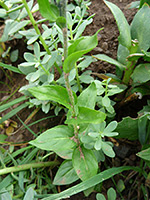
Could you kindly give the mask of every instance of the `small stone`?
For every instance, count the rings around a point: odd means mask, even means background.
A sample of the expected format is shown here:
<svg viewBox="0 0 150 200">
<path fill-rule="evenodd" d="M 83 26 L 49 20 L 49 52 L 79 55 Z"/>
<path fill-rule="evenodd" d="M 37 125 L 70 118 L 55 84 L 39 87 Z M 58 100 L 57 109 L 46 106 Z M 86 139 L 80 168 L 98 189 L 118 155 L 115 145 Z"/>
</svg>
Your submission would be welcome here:
<svg viewBox="0 0 150 200">
<path fill-rule="evenodd" d="M 107 42 L 103 42 L 102 45 L 102 49 L 105 51 L 109 50 L 108 49 L 108 43 Z"/>
<path fill-rule="evenodd" d="M 93 49 L 97 52 L 102 53 L 103 51 L 103 49 L 99 47 L 96 47 Z"/>
<path fill-rule="evenodd" d="M 108 50 L 107 49 L 106 53 L 109 57 L 110 56 L 113 54 Z"/>
</svg>

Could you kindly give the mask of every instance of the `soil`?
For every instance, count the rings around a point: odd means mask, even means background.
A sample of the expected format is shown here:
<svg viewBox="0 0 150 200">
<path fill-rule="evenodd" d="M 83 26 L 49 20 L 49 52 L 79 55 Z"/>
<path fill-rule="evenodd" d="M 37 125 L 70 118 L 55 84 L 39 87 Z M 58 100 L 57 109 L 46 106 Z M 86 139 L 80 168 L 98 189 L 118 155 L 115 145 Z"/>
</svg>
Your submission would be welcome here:
<svg viewBox="0 0 150 200">
<path fill-rule="evenodd" d="M 91 0 L 92 2 L 89 10 L 89 14 L 95 13 L 94 19 L 92 24 L 88 26 L 84 33 L 86 35 L 92 35 L 98 30 L 103 27 L 105 28 L 99 33 L 99 43 L 97 47 L 92 51 L 92 55 L 93 54 L 103 53 L 115 59 L 117 55 L 118 39 L 117 39 L 119 34 L 115 19 L 110 11 L 103 2 L 103 0 Z M 140 150 L 140 145 L 136 142 L 120 141 L 120 149 L 116 152 L 117 156 L 113 159 L 109 159 L 105 162 L 110 166 L 134 165 L 133 166 L 139 165 L 139 161 L 134 154 Z M 1 80 L 9 85 L 14 92 L 17 88 L 26 84 L 26 81 L 24 77 L 14 73 L 8 72 L 10 71 L 5 71 L 6 77 L 4 74 L 3 79 L 0 75 Z M 35 133 L 40 132 L 48 128 L 55 126 L 56 124 L 60 124 L 63 120 L 63 114 L 59 117 L 55 117 L 41 122 L 36 125 L 30 127 Z M 129 23 L 131 23 L 137 9 L 127 9 L 127 5 L 133 1 L 130 0 L 109 0 L 118 6 L 123 12 Z M 104 62 L 99 61 L 93 64 L 89 67 L 93 72 L 102 73 L 115 73 L 115 67 L 111 65 Z M 31 133 L 26 129 L 22 130 L 19 129 L 17 133 L 9 137 L 8 141 L 15 142 L 25 142 L 31 140 L 33 137 Z M 70 200 L 96 200 L 96 193 L 92 193 L 89 197 L 85 197 L 82 193 L 69 197 Z M 135 189 L 133 195 L 129 196 L 131 184 L 130 186 L 128 179 L 126 182 L 126 191 L 123 192 L 124 199 L 132 199 L 131 197 L 137 196 L 137 192 Z M 26 109 L 26 108 L 17 114 L 24 122 L 29 115 L 35 109 Z M 36 120 L 53 115 L 52 111 L 46 115 L 42 111 L 38 111 L 36 115 L 32 118 L 30 122 L 36 121 Z M 112 180 L 103 182 L 103 193 L 106 194 L 108 188 L 112 185 Z M 0 93 L 0 101 L 4 100 L 8 97 L 9 93 Z M 1 91 L 8 91 L 8 87 L 0 82 Z M 13 96 L 12 100 L 22 95 L 18 91 Z M 14 117 L 13 120 L 17 121 L 18 128 L 22 126 L 20 122 L 18 121 L 17 117 Z M 136 117 L 137 109 L 135 112 L 133 107 L 133 111 L 129 111 Z M 121 158 L 119 151 L 125 154 Z M 144 103 L 139 102 L 139 105 L 141 108 Z M 124 174 L 127 178 L 131 174 Z M 20 57 L 22 57 L 23 52 L 22 50 Z M 125 113 L 126 108 L 121 112 Z M 119 180 L 119 176 L 114 179 Z M 21 44 L 17 43 L 17 47 Z M 2 133 L 6 132 L 2 129 Z M 21 49 L 25 48 L 24 45 Z M 9 77 L 11 77 L 11 82 L 9 78 Z M 117 199 L 121 199 L 119 196 Z M 5 112 L 1 114 L 2 116 Z"/>
</svg>

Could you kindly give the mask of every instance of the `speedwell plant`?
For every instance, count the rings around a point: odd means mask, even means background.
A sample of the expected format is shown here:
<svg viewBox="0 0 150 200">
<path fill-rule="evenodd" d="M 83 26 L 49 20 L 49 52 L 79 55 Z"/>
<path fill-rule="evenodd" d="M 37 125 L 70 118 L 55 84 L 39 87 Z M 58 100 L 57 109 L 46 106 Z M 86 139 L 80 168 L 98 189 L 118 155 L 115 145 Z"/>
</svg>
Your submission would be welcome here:
<svg viewBox="0 0 150 200">
<path fill-rule="evenodd" d="M 84 36 L 77 38 L 72 38 L 69 42 L 67 27 L 66 7 L 67 5 L 65 0 L 59 2 L 61 6 L 59 12 L 61 16 L 55 15 L 57 8 L 46 0 L 44 1 L 38 1 L 40 10 L 42 15 L 49 20 L 53 19 L 62 32 L 63 34 L 63 40 L 64 58 L 62 62 L 63 68 L 63 75 L 65 83 L 65 87 L 57 84 L 57 81 L 50 84 L 45 84 L 41 86 L 29 88 L 28 91 L 35 97 L 40 100 L 56 102 L 67 108 L 67 113 L 65 123 L 67 125 L 59 125 L 48 130 L 29 143 L 43 150 L 53 151 L 65 160 L 61 165 L 54 179 L 54 184 L 60 185 L 73 183 L 78 179 L 84 181 L 97 174 L 98 170 L 98 161 L 104 160 L 104 154 L 110 157 L 114 157 L 115 154 L 112 148 L 113 144 L 105 139 L 119 134 L 113 131 L 117 128 L 117 122 L 113 121 L 106 126 L 106 121 L 105 123 L 106 113 L 95 109 L 97 98 L 100 92 L 99 88 L 100 88 L 99 84 L 94 81 L 84 90 L 80 92 L 79 96 L 72 90 L 69 78 L 70 73 L 73 69 L 77 70 L 77 61 L 85 54 L 95 48 L 98 42 L 97 35 L 100 30 L 94 36 Z M 101 85 L 106 98 L 109 90 Z M 92 188 L 84 193 L 88 194 L 94 189 Z M 108 101 L 107 97 L 103 102 Z"/>
</svg>

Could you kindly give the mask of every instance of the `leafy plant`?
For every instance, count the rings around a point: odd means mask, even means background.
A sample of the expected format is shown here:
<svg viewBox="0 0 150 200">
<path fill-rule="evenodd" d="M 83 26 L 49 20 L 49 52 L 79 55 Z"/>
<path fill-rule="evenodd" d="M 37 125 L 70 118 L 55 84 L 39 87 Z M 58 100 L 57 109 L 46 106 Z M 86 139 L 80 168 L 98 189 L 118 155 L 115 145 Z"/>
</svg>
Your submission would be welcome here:
<svg viewBox="0 0 150 200">
<path fill-rule="evenodd" d="M 105 77 L 113 77 L 113 82 L 118 84 L 122 84 L 126 86 L 122 98 L 126 98 L 132 94 L 138 95 L 141 94 L 139 97 L 144 95 L 148 95 L 150 90 L 148 84 L 150 79 L 149 72 L 149 46 L 150 48 L 149 32 L 150 28 L 149 23 L 150 9 L 148 4 L 144 3 L 143 7 L 137 12 L 130 26 L 129 25 L 122 12 L 117 6 L 110 2 L 104 1 L 106 5 L 110 8 L 116 20 L 120 34 L 118 39 L 119 43 L 117 54 L 117 61 L 103 54 L 94 55 L 93 57 L 99 59 L 97 60 L 102 60 L 112 64 L 116 66 L 116 76 L 109 75 Z"/>
<path fill-rule="evenodd" d="M 86 11 L 85 4 L 75 8 L 75 15 L 65 11 L 67 7 L 66 1 L 57 2 L 58 6 L 46 0 L 44 2 L 38 1 L 39 9 L 44 18 L 52 23 L 50 28 L 43 24 L 44 32 L 41 34 L 38 27 L 38 22 L 36 23 L 33 17 L 33 13 L 38 9 L 37 5 L 33 6 L 33 1 L 27 2 L 23 0 L 21 5 L 18 5 L 19 2 L 10 1 L 10 8 L 5 4 L 2 5 L 7 12 L 4 17 L 11 17 L 6 22 L 4 33 L 1 40 L 3 42 L 11 40 L 15 37 L 19 39 L 25 36 L 29 50 L 34 42 L 33 53 L 25 52 L 24 57 L 26 62 L 20 64 L 17 72 L 26 75 L 26 79 L 29 81 L 29 85 L 22 87 L 20 91 L 27 96 L 33 95 L 36 99 L 30 99 L 30 106 L 42 104 L 42 110 L 47 113 L 50 108 L 50 103 L 57 105 L 61 104 L 67 113 L 65 125 L 54 126 L 29 143 L 41 149 L 54 152 L 66 160 L 62 163 L 54 180 L 54 184 L 69 184 L 80 178 L 83 181 L 97 174 L 99 157 L 101 157 L 101 153 L 96 157 L 94 151 L 100 152 L 101 148 L 97 146 L 89 149 L 82 140 L 82 135 L 84 131 L 95 131 L 99 132 L 99 137 L 95 138 L 97 141 L 101 139 L 102 149 L 107 156 L 114 157 L 115 155 L 112 149 L 112 143 L 105 141 L 106 137 L 116 135 L 119 133 L 111 133 L 117 125 L 117 122 L 110 123 L 104 130 L 100 130 L 99 124 L 104 127 L 106 115 L 104 112 L 95 109 L 97 102 L 97 97 L 105 92 L 105 96 L 102 100 L 102 107 L 108 110 L 112 109 L 111 103 L 108 97 L 112 87 L 109 88 L 109 79 L 106 83 L 96 82 L 87 72 L 79 76 L 78 67 L 83 69 L 89 65 L 94 59 L 88 56 L 83 58 L 83 56 L 97 46 L 98 40 L 97 35 L 100 30 L 93 36 L 80 36 L 87 25 L 92 22 L 92 17 L 84 18 Z M 2 118 L 1 121 L 2 122 L 17 113 L 22 107 L 26 107 L 29 103 L 25 103 L 12 112 Z M 22 97 L 1 107 L 2 111 L 22 100 L 26 99 L 26 97 Z M 31 21 L 34 29 L 30 30 L 23 30 Z M 81 83 L 85 82 L 90 84 L 84 91 Z M 17 168 L 13 167 L 11 168 L 6 168 L 6 172 L 16 171 Z M 55 79 L 55 69 L 57 69 L 60 78 Z M 28 15 L 31 20 L 21 20 Z M 94 189 L 84 192 L 88 195 Z M 89 102 L 89 96 L 92 94 L 91 100 Z M 43 45 L 44 51 L 40 50 Z M 11 67 L 5 65 L 6 69 Z M 79 91 L 79 96 L 75 95 Z M 106 105 L 108 101 L 110 106 Z M 73 178 L 69 179 L 72 174 Z M 61 43 L 63 47 L 59 47 Z M 12 67 L 13 71 L 16 69 Z M 8 16 L 9 13 L 13 14 Z M 26 165 L 21 167 L 26 167 Z"/>
<path fill-rule="evenodd" d="M 48 190 L 51 188 L 53 192 L 54 191 L 56 190 L 52 184 L 50 178 L 47 178 L 47 174 L 46 170 L 43 170 L 43 167 L 49 167 L 53 168 L 55 165 L 59 165 L 57 161 L 49 161 L 47 157 L 43 158 L 43 152 L 36 148 L 33 148 L 33 146 L 29 146 L 16 150 L 15 149 L 13 145 L 15 144 L 11 143 L 8 150 L 7 150 L 3 147 L 6 143 L 7 142 L 2 142 L 2 138 L 0 138 L 0 140 L 2 144 L 0 150 L 0 154 L 1 164 L 3 167 L 0 171 L 0 176 L 1 174 L 0 181 L 1 181 L 0 186 L 0 198 L 3 199 L 17 199 L 15 198 L 24 199 L 28 199 L 29 197 L 33 199 L 37 199 L 38 198 L 34 197 L 37 193 L 40 194 L 42 190 L 46 192 Z M 44 184 L 46 180 L 47 185 L 45 188 Z M 38 191 L 37 191 L 36 186 L 38 186 Z"/>
<path fill-rule="evenodd" d="M 36 4 L 31 1 L 22 0 L 22 2 L 14 0 L 9 0 L 0 3 L 3 8 L 1 14 L 5 21 L 5 29 L 1 41 L 2 43 L 15 38 L 25 38 L 29 52 L 24 52 L 24 57 L 25 61 L 18 66 L 18 68 L 1 63 L 2 67 L 25 75 L 28 81 L 28 85 L 22 87 L 20 90 L 25 96 L 8 103 L 0 106 L 1 112 L 14 105 L 28 99 L 30 100 L 10 112 L 0 119 L 0 124 L 4 125 L 7 120 L 23 108 L 35 106 L 41 106 L 44 112 L 48 113 L 50 109 L 54 109 L 56 116 L 60 110 L 64 108 L 65 114 L 64 124 L 53 127 L 45 131 L 37 137 L 35 133 L 27 127 L 33 134 L 36 138 L 29 142 L 30 146 L 24 148 L 10 153 L 3 148 L 1 148 L 0 156 L 2 167 L 0 174 L 12 174 L 7 175 L 0 185 L 0 199 L 9 199 L 21 197 L 25 200 L 30 198 L 34 200 L 39 199 L 48 200 L 53 199 L 62 199 L 82 191 L 87 196 L 93 191 L 95 186 L 110 178 L 114 181 L 113 176 L 126 170 L 133 170 L 144 176 L 149 181 L 149 176 L 145 169 L 142 170 L 143 163 L 142 159 L 140 167 L 126 167 L 126 166 L 108 169 L 100 172 L 99 162 L 105 162 L 105 155 L 114 159 L 115 153 L 111 137 L 120 138 L 127 138 L 131 140 L 139 139 L 143 150 L 136 155 L 144 159 L 149 167 L 149 104 L 140 112 L 137 119 L 133 119 L 129 117 L 125 118 L 120 122 L 115 121 L 115 111 L 114 106 L 118 100 L 121 102 L 115 106 L 120 106 L 125 102 L 133 95 L 140 97 L 149 94 L 149 83 L 150 79 L 149 72 L 149 48 L 150 44 L 149 35 L 149 7 L 145 2 L 134 18 L 130 27 L 120 9 L 116 6 L 108 1 L 104 1 L 111 10 L 116 20 L 120 32 L 118 52 L 118 60 L 115 60 L 103 54 L 99 54 L 92 57 L 86 54 L 96 47 L 98 43 L 97 35 L 101 29 L 92 36 L 82 36 L 82 34 L 88 24 L 92 23 L 92 16 L 87 16 L 87 8 L 90 3 L 89 1 L 75 1 L 77 6 L 71 3 L 67 5 L 67 0 L 50 1 L 46 0 L 40 1 Z M 116 75 L 95 73 L 89 70 L 83 71 L 92 62 L 98 59 L 106 61 L 117 66 Z M 50 166 L 54 166 L 59 164 L 56 160 L 43 162 L 43 160 L 53 153 L 59 156 L 64 160 L 59 167 L 52 184 L 47 174 L 43 172 L 42 174 L 34 171 L 35 168 Z M 68 185 L 78 180 L 80 178 L 80 183 L 62 192 L 55 194 L 47 195 L 49 187 L 52 193 L 57 193 L 56 189 L 54 185 Z M 116 191 L 111 187 L 107 192 L 108 199 L 116 199 Z M 35 22 L 33 13 L 39 10 L 44 19 Z M 106 198 L 99 192 L 96 196 L 97 200 Z M 11 52 L 12 60 L 17 60 L 16 52 Z M 7 136 L 1 135 L 1 144 L 5 144 L 5 140 Z M 33 181 L 37 175 L 36 183 L 41 189 L 36 189 Z M 91 75 L 101 78 L 104 81 L 95 80 Z M 26 170 L 32 168 L 31 173 L 31 180 L 29 180 L 30 175 Z M 42 180 L 46 180 L 49 183 L 44 186 Z M 17 187 L 19 192 L 14 192 L 13 187 Z M 31 29 L 27 29 L 29 24 L 33 24 Z M 20 159 L 18 155 L 24 152 Z M 38 24 L 42 24 L 40 30 Z M 27 150 L 32 148 L 31 152 Z M 29 15 L 29 19 L 25 18 Z M 10 190 L 13 191 L 11 195 Z"/>
<path fill-rule="evenodd" d="M 60 46 L 61 42 L 63 46 L 63 37 L 62 32 L 59 26 L 55 22 L 50 24 L 51 28 L 44 24 L 42 24 L 42 34 L 40 31 L 38 25 L 46 20 L 50 18 L 50 22 L 57 21 L 53 19 L 59 17 L 59 6 L 57 7 L 53 1 L 48 8 L 49 3 L 43 4 L 44 9 L 48 9 L 49 18 L 45 19 L 36 22 L 33 16 L 33 14 L 39 10 L 39 4 L 33 4 L 33 0 L 32 0 L 27 3 L 26 1 L 22 1 L 20 5 L 20 1 L 11 1 L 1 2 L 2 9 L 1 10 L 3 14 L 2 16 L 5 20 L 5 28 L 2 37 L 0 41 L 3 43 L 7 41 L 12 40 L 15 38 L 20 39 L 26 36 L 26 40 L 28 47 L 28 49 L 32 50 L 32 44 L 34 44 L 33 53 L 25 52 L 24 57 L 27 62 L 21 63 L 19 66 L 19 73 L 25 74 L 29 84 L 25 86 L 19 90 L 28 96 L 29 94 L 27 91 L 28 88 L 33 87 L 38 85 L 47 84 L 54 82 L 56 71 L 57 69 L 59 76 L 62 75 L 58 81 L 59 83 L 64 85 L 64 79 L 62 74 L 61 65 L 62 67 L 63 50 Z M 68 5 L 67 18 L 67 24 L 69 31 L 68 36 L 71 40 L 79 38 L 83 32 L 86 26 L 92 22 L 92 16 L 85 18 L 87 7 L 90 4 L 89 1 L 84 1 L 80 2 L 76 1 L 79 6 L 73 6 L 73 4 Z M 34 105 L 42 107 L 43 112 L 48 113 L 51 108 L 51 101 L 39 101 L 36 99 L 34 100 L 30 100 L 30 107 L 34 106 Z M 77 67 L 72 73 L 70 77 L 72 81 L 72 86 L 77 90 L 81 90 L 80 81 L 78 76 L 78 72 Z M 25 29 L 30 22 L 34 27 L 27 30 Z M 58 113 L 61 109 L 56 106 L 55 113 L 59 114 Z M 13 51 L 10 56 L 14 60 L 15 56 Z M 41 51 L 41 45 L 42 45 L 45 51 Z M 50 12 L 51 6 L 55 11 Z M 29 20 L 24 19 L 29 15 Z M 40 11 L 43 13 L 41 6 L 40 7 Z M 75 77 L 78 77 L 76 82 Z M 73 14 L 70 13 L 75 10 Z M 60 4 L 59 2 L 56 3 Z"/>
<path fill-rule="evenodd" d="M 105 89 L 100 82 L 95 83 L 94 81 L 84 90 L 83 90 L 78 97 L 71 87 L 69 76 L 72 70 L 76 69 L 76 62 L 85 54 L 92 50 L 97 44 L 97 35 L 99 31 L 94 36 L 84 36 L 71 40 L 71 44 L 67 48 L 68 44 L 66 13 L 66 1 L 63 1 L 62 7 L 61 16 L 55 19 L 56 23 L 62 29 L 64 40 L 63 44 L 64 50 L 64 57 L 63 68 L 65 84 L 66 88 L 62 86 L 50 84 L 51 85 L 44 85 L 37 87 L 33 87 L 28 89 L 29 92 L 38 99 L 46 101 L 50 100 L 60 104 L 67 108 L 67 116 L 65 122 L 66 125 L 60 125 L 50 129 L 43 133 L 34 140 L 29 143 L 41 149 L 53 151 L 66 160 L 61 165 L 54 179 L 54 183 L 59 185 L 66 184 L 70 184 L 80 178 L 83 181 L 97 174 L 98 168 L 98 160 L 101 160 L 102 152 L 111 157 L 116 156 L 112 148 L 112 143 L 105 141 L 104 138 L 117 135 L 119 134 L 112 131 L 118 126 L 116 121 L 112 122 L 105 128 L 106 124 L 104 121 L 106 117 L 105 113 L 95 109 L 98 94 L 105 92 L 105 96 L 102 100 L 104 106 L 107 107 L 107 101 L 110 107 L 109 92 L 111 93 L 111 88 L 109 91 L 108 87 L 109 79 L 106 83 L 102 82 L 106 87 Z M 41 13 L 45 10 L 44 17 L 48 15 L 46 12 L 50 13 L 51 8 L 47 11 L 44 9 L 43 4 L 39 4 Z M 94 154 L 95 149 L 100 154 L 97 158 Z M 100 92 L 100 86 L 104 90 Z M 93 190 L 89 190 L 86 194 L 88 194 Z M 89 96 L 92 97 L 89 102 Z M 89 145 L 90 143 L 94 145 Z"/>
<path fill-rule="evenodd" d="M 107 79 L 111 76 L 113 84 L 122 85 L 126 86 L 122 94 L 117 97 L 122 99 L 118 105 L 119 108 L 131 99 L 134 98 L 142 98 L 142 96 L 150 94 L 149 81 L 150 81 L 149 70 L 150 62 L 149 55 L 150 44 L 149 35 L 150 28 L 149 23 L 150 11 L 149 2 L 145 1 L 140 1 L 140 8 L 136 14 L 130 26 L 122 13 L 122 12 L 117 6 L 110 2 L 104 1 L 106 5 L 110 8 L 116 20 L 120 35 L 118 39 L 119 43 L 117 54 L 117 61 L 103 54 L 94 55 L 94 58 L 105 61 L 112 64 L 116 66 L 116 75 L 106 74 L 106 76 L 99 74 L 95 74 L 101 78 Z M 138 139 L 142 146 L 142 151 L 137 154 L 142 158 L 146 160 L 146 163 L 149 167 L 149 163 L 147 161 L 147 157 L 149 154 L 149 136 L 150 138 L 149 129 L 149 103 L 138 113 L 138 117 L 135 119 L 128 117 L 124 118 L 121 122 L 118 123 L 118 127 L 115 131 L 119 132 L 119 136 L 116 138 L 126 138 L 132 140 Z M 141 159 L 141 166 L 143 166 L 143 162 Z M 149 175 L 145 175 L 146 180 Z"/>
</svg>

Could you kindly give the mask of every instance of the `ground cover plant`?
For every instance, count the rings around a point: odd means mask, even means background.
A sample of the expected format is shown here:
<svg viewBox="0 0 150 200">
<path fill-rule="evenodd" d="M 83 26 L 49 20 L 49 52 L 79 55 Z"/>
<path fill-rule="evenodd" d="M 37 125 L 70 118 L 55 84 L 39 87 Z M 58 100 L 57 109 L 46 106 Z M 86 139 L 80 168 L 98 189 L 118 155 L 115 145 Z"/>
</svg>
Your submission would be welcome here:
<svg viewBox="0 0 150 200">
<path fill-rule="evenodd" d="M 149 103 L 139 112 L 139 116 L 135 119 L 128 117 L 117 123 L 115 117 L 115 109 L 119 108 L 133 97 L 136 98 L 149 94 L 149 51 L 149 28 L 148 19 L 150 11 L 148 6 L 145 2 L 137 13 L 130 27 L 120 9 L 108 1 L 104 1 L 112 11 L 117 21 L 120 34 L 118 53 L 118 61 L 101 54 L 91 56 L 85 55 L 97 46 L 98 42 L 97 36 L 102 29 L 101 27 L 93 36 L 82 36 L 85 27 L 92 22 L 92 16 L 87 16 L 87 11 L 88 1 L 76 1 L 77 6 L 69 4 L 65 0 L 48 2 L 48 0 L 40 1 L 36 4 L 32 1 L 28 2 L 24 1 L 11 1 L 1 2 L 2 10 L 2 17 L 6 20 L 6 24 L 1 42 L 24 37 L 27 43 L 29 51 L 24 53 L 25 62 L 21 63 L 17 68 L 2 63 L 0 66 L 25 75 L 29 84 L 20 89 L 24 96 L 6 104 L 3 104 L 0 108 L 2 112 L 9 107 L 28 99 L 28 102 L 22 104 L 11 112 L 5 115 L 1 120 L 2 126 L 11 117 L 19 111 L 27 106 L 31 107 L 34 105 L 41 108 L 46 114 L 52 108 L 57 116 L 62 108 L 65 113 L 64 123 L 51 128 L 40 134 L 34 133 L 27 125 L 26 127 L 36 138 L 30 141 L 29 146 L 17 151 L 13 149 L 6 150 L 2 146 L 1 151 L 1 160 L 2 168 L 0 172 L 2 175 L 10 173 L 1 183 L 1 199 L 13 199 L 17 198 L 26 199 L 63 199 L 82 191 L 87 196 L 93 192 L 96 185 L 103 184 L 104 180 L 111 178 L 115 175 L 127 170 L 134 170 L 148 182 L 149 176 Z M 105 158 L 115 158 L 115 152 L 113 148 L 115 139 L 111 137 L 120 138 L 127 138 L 131 140 L 139 140 L 142 146 L 142 151 L 137 154 L 141 159 L 140 166 L 136 167 L 130 166 L 124 166 L 101 170 L 99 163 L 103 162 L 106 164 Z M 96 61 L 97 59 L 101 59 L 115 65 L 117 69 L 116 72 L 117 76 L 108 74 L 105 75 L 92 72 L 89 70 L 84 71 L 92 61 Z M 49 166 L 53 167 L 59 164 L 59 167 L 53 181 L 53 185 L 47 174 L 38 172 L 34 169 Z M 78 180 L 82 182 L 72 187 L 57 194 L 48 194 L 51 187 L 51 193 L 57 193 L 55 185 L 70 185 Z M 34 22 L 33 12 L 39 10 L 44 19 Z M 107 193 L 108 199 L 116 199 L 116 193 L 114 189 L 110 188 Z M 145 187 L 142 183 L 141 188 L 145 200 L 148 196 L 148 183 Z M 96 199 L 105 199 L 99 187 Z M 118 195 L 122 197 L 121 190 L 114 182 Z M 42 24 L 43 32 L 41 33 L 38 27 L 38 23 Z M 51 154 L 55 157 L 54 161 L 47 160 Z M 37 185 L 33 184 L 37 172 L 38 176 Z M 58 162 L 57 155 L 65 160 L 61 163 Z M 31 23 L 34 29 L 25 29 Z M 32 168 L 31 175 L 31 179 L 28 171 L 23 171 Z M 93 78 L 93 74 L 100 78 L 101 80 Z M 44 24 L 45 21 L 49 21 L 50 25 Z M 29 19 L 21 20 L 29 15 Z M 16 193 L 17 186 L 20 191 Z M 141 21 L 141 15 L 145 17 Z M 144 27 L 147 31 L 145 36 Z M 16 156 L 22 154 L 21 158 Z M 49 184 L 45 185 L 44 180 Z M 124 182 L 121 187 L 125 187 Z M 18 172 L 17 176 L 13 173 Z"/>
</svg>

